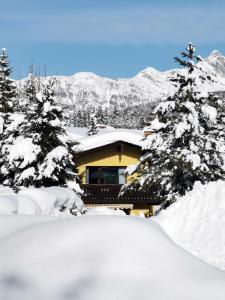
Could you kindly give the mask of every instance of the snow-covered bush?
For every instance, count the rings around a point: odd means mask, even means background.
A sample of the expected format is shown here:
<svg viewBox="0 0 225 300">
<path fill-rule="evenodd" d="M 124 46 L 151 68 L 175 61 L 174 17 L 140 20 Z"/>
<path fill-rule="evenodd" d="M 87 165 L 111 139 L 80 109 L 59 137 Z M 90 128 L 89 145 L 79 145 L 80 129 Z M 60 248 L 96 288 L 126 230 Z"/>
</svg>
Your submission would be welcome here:
<svg viewBox="0 0 225 300">
<path fill-rule="evenodd" d="M 77 215 L 83 213 L 84 209 L 84 205 L 81 199 L 75 192 L 70 189 L 61 187 L 51 187 L 47 188 L 24 188 L 17 194 L 11 190 L 2 188 L 0 191 L 0 215 L 14 214 L 27 215 L 51 215 L 58 216 L 67 214 L 68 215 L 72 214 Z"/>
</svg>

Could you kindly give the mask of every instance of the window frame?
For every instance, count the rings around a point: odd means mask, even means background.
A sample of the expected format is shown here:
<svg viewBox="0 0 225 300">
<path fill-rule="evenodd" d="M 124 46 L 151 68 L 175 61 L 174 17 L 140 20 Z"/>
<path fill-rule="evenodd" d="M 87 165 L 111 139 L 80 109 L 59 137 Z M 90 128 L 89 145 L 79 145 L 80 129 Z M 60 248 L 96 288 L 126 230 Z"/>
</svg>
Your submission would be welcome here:
<svg viewBox="0 0 225 300">
<path fill-rule="evenodd" d="M 91 184 L 106 185 L 121 185 L 126 183 L 127 181 L 127 176 L 124 175 L 124 182 L 122 183 L 120 183 L 120 176 L 121 169 L 124 169 L 124 171 L 126 170 L 127 166 L 86 166 L 86 180 L 87 184 Z M 109 168 L 113 169 L 117 169 L 117 183 L 101 183 L 103 182 L 105 177 L 102 175 L 105 174 L 101 171 L 104 169 L 111 169 Z M 94 169 L 94 167 L 97 171 L 97 183 L 90 183 L 90 176 L 91 174 L 90 169 Z"/>
</svg>

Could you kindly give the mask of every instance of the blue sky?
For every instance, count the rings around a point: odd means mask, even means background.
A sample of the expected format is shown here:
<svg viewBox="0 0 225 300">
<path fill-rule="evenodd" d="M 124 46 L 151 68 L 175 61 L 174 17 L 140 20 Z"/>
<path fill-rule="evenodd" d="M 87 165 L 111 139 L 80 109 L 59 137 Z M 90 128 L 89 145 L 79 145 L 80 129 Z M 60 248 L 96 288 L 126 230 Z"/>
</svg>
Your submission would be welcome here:
<svg viewBox="0 0 225 300">
<path fill-rule="evenodd" d="M 25 76 L 32 61 L 35 69 L 39 68 L 42 75 L 46 64 L 48 74 L 70 75 L 79 71 L 91 71 L 103 76 L 114 77 L 130 77 L 146 67 L 151 66 L 161 70 L 165 70 L 176 67 L 172 58 L 179 53 L 187 42 L 194 41 L 201 56 L 207 56 L 212 50 L 217 49 L 225 54 L 225 19 L 224 15 L 225 7 L 225 0 L 205 1 L 190 0 L 188 1 L 164 0 L 153 1 L 149 0 L 103 0 L 14 0 L 0 0 L 0 47 L 7 48 L 14 71 L 13 77 L 17 78 Z"/>
</svg>

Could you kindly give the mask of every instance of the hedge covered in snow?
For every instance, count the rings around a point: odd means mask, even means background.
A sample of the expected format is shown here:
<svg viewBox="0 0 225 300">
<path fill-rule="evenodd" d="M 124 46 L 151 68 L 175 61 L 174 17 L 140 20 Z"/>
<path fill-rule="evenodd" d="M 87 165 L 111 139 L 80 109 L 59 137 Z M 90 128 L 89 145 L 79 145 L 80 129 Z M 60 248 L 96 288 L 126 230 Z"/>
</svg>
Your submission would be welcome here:
<svg viewBox="0 0 225 300">
<path fill-rule="evenodd" d="M 31 215 L 61 215 L 73 213 L 74 214 L 79 214 L 84 210 L 84 205 L 81 199 L 75 192 L 70 189 L 61 187 L 37 188 L 25 188 L 21 190 L 18 194 L 14 193 L 11 189 L 3 187 L 0 190 L 0 215 L 10 214 Z"/>
</svg>

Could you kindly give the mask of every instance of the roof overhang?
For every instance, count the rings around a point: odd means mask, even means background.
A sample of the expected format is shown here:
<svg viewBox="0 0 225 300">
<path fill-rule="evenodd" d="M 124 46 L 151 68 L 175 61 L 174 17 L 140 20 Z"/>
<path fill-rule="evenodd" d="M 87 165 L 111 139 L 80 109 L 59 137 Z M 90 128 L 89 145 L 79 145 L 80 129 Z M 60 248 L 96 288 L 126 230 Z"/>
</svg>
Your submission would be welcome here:
<svg viewBox="0 0 225 300">
<path fill-rule="evenodd" d="M 124 143 L 132 145 L 141 148 L 142 146 L 143 135 L 127 130 L 116 130 L 111 132 L 107 133 L 93 135 L 79 140 L 78 150 L 81 152 L 85 152 L 91 150 L 103 147 L 111 144 L 120 143 Z"/>
</svg>

